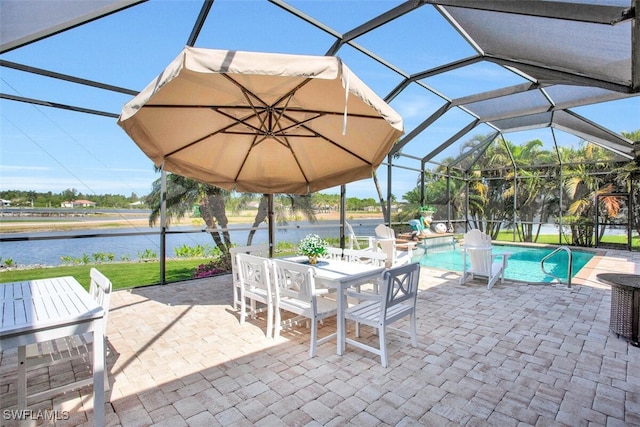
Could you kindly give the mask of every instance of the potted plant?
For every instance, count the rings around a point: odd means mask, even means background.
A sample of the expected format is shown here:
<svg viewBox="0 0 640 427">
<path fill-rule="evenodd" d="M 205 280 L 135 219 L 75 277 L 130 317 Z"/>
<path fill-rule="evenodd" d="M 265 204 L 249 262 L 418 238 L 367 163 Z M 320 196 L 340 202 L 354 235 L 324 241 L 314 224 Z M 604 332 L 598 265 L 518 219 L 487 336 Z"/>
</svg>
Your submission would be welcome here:
<svg viewBox="0 0 640 427">
<path fill-rule="evenodd" d="M 429 205 L 423 205 L 425 206 L 421 206 L 419 210 L 421 216 L 432 216 L 437 210 L 437 208 L 433 206 Z"/>
<path fill-rule="evenodd" d="M 302 239 L 298 247 L 298 252 L 303 255 L 308 256 L 310 265 L 316 264 L 318 257 L 325 255 L 327 251 L 326 248 L 327 244 L 325 240 L 321 239 L 317 234 L 309 234 Z"/>
<path fill-rule="evenodd" d="M 427 234 L 430 232 L 430 228 L 433 220 L 433 215 L 437 210 L 436 206 L 428 205 L 424 205 L 419 209 L 419 213 L 421 218 L 422 224 Z"/>
</svg>

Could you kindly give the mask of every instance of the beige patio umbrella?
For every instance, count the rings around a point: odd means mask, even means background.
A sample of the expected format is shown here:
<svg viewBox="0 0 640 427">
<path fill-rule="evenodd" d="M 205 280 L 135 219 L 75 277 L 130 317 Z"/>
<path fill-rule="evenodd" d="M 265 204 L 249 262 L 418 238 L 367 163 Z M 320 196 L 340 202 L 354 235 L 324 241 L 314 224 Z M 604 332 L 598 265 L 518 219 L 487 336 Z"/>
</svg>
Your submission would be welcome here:
<svg viewBox="0 0 640 427">
<path fill-rule="evenodd" d="M 372 176 L 373 170 L 380 165 L 403 130 L 402 118 L 393 109 L 369 88 L 337 57 L 296 55 L 220 50 L 186 47 L 170 65 L 139 94 L 124 106 L 118 123 L 153 162 L 165 170 L 229 190 L 268 194 L 283 193 L 306 194 Z"/>
<path fill-rule="evenodd" d="M 304 194 L 370 177 L 373 169 L 380 165 L 395 141 L 403 132 L 402 119 L 395 111 L 360 80 L 336 57 L 292 55 L 206 49 L 187 47 L 157 78 L 123 108 L 118 123 L 150 159 L 159 167 L 164 164 L 165 170 L 230 190 L 242 192 Z"/>
</svg>

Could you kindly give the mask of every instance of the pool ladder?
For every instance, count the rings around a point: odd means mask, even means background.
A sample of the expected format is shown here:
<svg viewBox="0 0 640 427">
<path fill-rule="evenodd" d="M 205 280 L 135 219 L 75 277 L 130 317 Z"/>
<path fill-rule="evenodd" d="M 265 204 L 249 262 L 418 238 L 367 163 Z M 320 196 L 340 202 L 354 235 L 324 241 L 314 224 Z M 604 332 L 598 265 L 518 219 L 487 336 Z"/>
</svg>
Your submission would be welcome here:
<svg viewBox="0 0 640 427">
<path fill-rule="evenodd" d="M 572 274 L 572 267 L 573 263 L 572 260 L 573 256 L 570 248 L 566 246 L 561 246 L 543 258 L 540 265 L 542 270 L 545 274 L 555 278 L 559 283 L 564 283 L 561 278 L 550 273 L 545 270 L 544 265 L 545 261 L 550 258 L 555 254 L 562 250 L 566 251 L 568 255 L 567 283 L 566 283 L 568 288 L 571 288 Z"/>
</svg>

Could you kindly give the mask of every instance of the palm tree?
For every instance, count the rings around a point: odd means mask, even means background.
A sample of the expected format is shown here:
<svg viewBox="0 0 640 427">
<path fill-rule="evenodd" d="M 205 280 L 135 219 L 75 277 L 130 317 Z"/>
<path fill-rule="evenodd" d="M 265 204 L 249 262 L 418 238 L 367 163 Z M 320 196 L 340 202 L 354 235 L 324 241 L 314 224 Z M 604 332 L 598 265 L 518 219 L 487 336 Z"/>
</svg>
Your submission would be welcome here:
<svg viewBox="0 0 640 427">
<path fill-rule="evenodd" d="M 231 195 L 226 190 L 175 174 L 167 174 L 167 192 L 166 207 L 168 224 L 174 219 L 181 219 L 188 213 L 193 212 L 194 206 L 198 206 L 200 214 L 206 225 L 216 245 L 223 253 L 227 253 L 232 244 L 230 236 L 227 230 L 228 220 L 226 215 L 225 200 Z M 145 200 L 152 210 L 149 219 L 150 226 L 154 226 L 160 216 L 161 186 L 161 179 L 159 178 L 152 185 L 152 190 Z"/>
<path fill-rule="evenodd" d="M 529 242 L 537 240 L 541 227 L 540 222 L 537 227 L 535 240 L 533 236 L 534 221 L 538 215 L 541 222 L 549 215 L 545 210 L 548 206 L 549 183 L 554 180 L 547 179 L 550 169 L 544 166 L 552 163 L 553 152 L 541 149 L 543 145 L 542 141 L 536 139 L 528 142 L 523 145 L 516 146 L 507 142 L 507 145 L 517 169 L 509 172 L 506 176 L 508 186 L 503 194 L 503 198 L 507 201 L 506 205 L 511 207 L 510 212 L 513 219 L 513 224 L 518 234 L 520 241 Z M 513 203 L 514 197 L 516 202 L 515 207 Z"/>
<path fill-rule="evenodd" d="M 281 225 L 287 225 L 289 216 L 296 216 L 299 212 L 306 217 L 309 222 L 316 223 L 317 219 L 315 212 L 314 199 L 313 195 L 301 195 L 287 194 L 275 196 L 274 207 L 274 212 L 276 224 Z M 247 245 L 251 245 L 256 231 L 257 227 L 268 218 L 268 195 L 264 194 L 260 200 L 257 213 L 248 236 Z"/>
<path fill-rule="evenodd" d="M 621 207 L 619 197 L 611 195 L 615 188 L 614 181 L 615 173 L 604 176 L 594 175 L 596 170 L 605 168 L 611 170 L 612 155 L 605 150 L 592 144 L 586 143 L 583 148 L 572 153 L 577 159 L 581 159 L 581 163 L 571 168 L 563 184 L 564 189 L 571 201 L 567 212 L 570 216 L 570 220 L 574 241 L 577 245 L 592 246 L 593 227 L 595 221 L 606 224 L 607 221 L 617 216 Z M 600 201 L 600 218 L 595 218 L 596 199 Z M 599 239 L 604 233 L 606 227 L 601 227 Z M 585 163 L 590 160 L 594 163 Z"/>
<path fill-rule="evenodd" d="M 175 174 L 167 174 L 167 219 L 169 223 L 173 220 L 182 218 L 187 214 L 193 212 L 194 206 L 198 207 L 200 214 L 206 225 L 216 245 L 226 255 L 233 244 L 227 228 L 229 223 L 226 213 L 226 205 L 232 194 L 226 190 Z M 312 195 L 308 196 L 296 195 L 278 195 L 275 204 L 275 215 L 276 223 L 283 225 L 287 224 L 288 213 L 293 216 L 300 212 L 312 223 L 317 222 Z M 161 178 L 153 182 L 151 193 L 146 197 L 146 201 L 152 210 L 149 219 L 149 225 L 154 226 L 160 215 L 161 185 Z M 247 245 L 251 245 L 258 226 L 268 218 L 268 195 L 262 195 L 257 212 L 247 239 Z M 255 198 L 255 194 L 243 193 L 234 208 L 239 209 Z"/>
<path fill-rule="evenodd" d="M 619 169 L 617 174 L 616 181 L 621 188 L 625 188 L 630 195 L 632 208 L 627 213 L 632 228 L 640 235 L 640 153 L 636 151 L 636 158 Z M 635 146 L 640 150 L 640 129 L 633 132 L 622 132 L 623 136 L 634 142 Z"/>
</svg>

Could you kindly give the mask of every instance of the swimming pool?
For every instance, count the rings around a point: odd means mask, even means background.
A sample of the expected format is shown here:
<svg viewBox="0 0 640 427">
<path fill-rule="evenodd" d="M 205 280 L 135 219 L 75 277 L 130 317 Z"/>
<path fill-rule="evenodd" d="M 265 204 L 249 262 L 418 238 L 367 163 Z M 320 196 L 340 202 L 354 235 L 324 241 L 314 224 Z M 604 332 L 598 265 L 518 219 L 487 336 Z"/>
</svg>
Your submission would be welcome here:
<svg viewBox="0 0 640 427">
<path fill-rule="evenodd" d="M 529 282 L 552 282 L 554 278 L 545 274 L 540 267 L 540 263 L 543 258 L 555 250 L 555 248 L 541 248 L 505 245 L 493 245 L 494 253 L 511 253 L 505 273 L 505 278 Z M 420 264 L 423 266 L 452 271 L 463 272 L 461 250 L 454 250 L 425 254 L 420 259 Z M 565 251 L 560 251 L 545 262 L 545 268 L 549 272 L 565 281 L 567 277 L 568 255 Z M 573 261 L 572 278 L 581 270 L 595 254 L 587 251 L 572 250 Z"/>
</svg>

